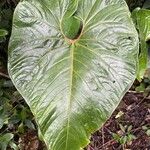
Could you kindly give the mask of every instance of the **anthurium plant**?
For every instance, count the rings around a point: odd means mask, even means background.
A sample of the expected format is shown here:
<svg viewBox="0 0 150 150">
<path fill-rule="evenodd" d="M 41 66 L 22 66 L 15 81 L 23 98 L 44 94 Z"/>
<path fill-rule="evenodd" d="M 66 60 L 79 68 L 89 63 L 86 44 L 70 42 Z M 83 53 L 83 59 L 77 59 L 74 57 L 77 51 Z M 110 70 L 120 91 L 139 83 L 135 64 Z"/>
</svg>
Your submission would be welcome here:
<svg viewBox="0 0 150 150">
<path fill-rule="evenodd" d="M 124 0 L 22 0 L 18 5 L 14 13 L 12 34 L 9 45 L 9 57 L 8 66 L 9 74 L 14 84 L 26 101 L 35 117 L 39 130 L 39 136 L 45 141 L 48 150 L 81 150 L 89 143 L 90 135 L 102 126 L 111 115 L 118 105 L 124 95 L 132 85 L 138 73 L 139 38 L 128 7 Z"/>
</svg>

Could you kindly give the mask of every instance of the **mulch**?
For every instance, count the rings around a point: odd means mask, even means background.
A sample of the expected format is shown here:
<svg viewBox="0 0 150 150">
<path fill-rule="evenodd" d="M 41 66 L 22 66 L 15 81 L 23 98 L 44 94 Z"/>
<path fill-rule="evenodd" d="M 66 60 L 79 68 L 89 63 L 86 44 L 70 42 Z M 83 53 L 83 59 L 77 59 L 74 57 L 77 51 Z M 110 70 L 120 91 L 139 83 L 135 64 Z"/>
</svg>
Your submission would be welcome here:
<svg viewBox="0 0 150 150">
<path fill-rule="evenodd" d="M 105 124 L 102 129 L 101 129 L 93 134 L 91 138 L 91 142 L 87 148 L 85 149 L 88 150 L 150 150 L 150 138 L 142 128 L 142 126 L 150 126 L 150 97 L 144 97 L 142 93 L 137 93 L 134 91 L 129 91 L 124 97 L 122 101 L 116 110 L 111 117 Z M 118 134 L 122 132 L 118 124 L 122 124 L 123 126 L 127 125 L 128 126 L 132 125 L 132 129 L 131 132 L 136 138 L 124 146 L 119 143 L 113 138 L 112 133 L 118 133 Z M 120 111 L 121 112 L 121 116 L 117 118 L 117 117 Z"/>
</svg>

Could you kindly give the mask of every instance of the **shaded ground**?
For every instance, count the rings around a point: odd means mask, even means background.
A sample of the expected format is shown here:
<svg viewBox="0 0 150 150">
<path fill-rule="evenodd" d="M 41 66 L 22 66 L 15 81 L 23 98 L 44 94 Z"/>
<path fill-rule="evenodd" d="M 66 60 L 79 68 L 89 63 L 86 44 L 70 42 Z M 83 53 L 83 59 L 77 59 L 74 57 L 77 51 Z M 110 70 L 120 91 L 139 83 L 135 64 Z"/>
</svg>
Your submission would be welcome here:
<svg viewBox="0 0 150 150">
<path fill-rule="evenodd" d="M 150 126 L 150 97 L 143 98 L 143 94 L 132 92 L 128 92 L 123 99 L 123 100 L 119 106 L 108 121 L 107 121 L 102 129 L 93 134 L 92 138 L 91 139 L 91 143 L 87 148 L 87 150 L 121 150 L 125 149 L 136 150 L 150 150 L 150 136 L 146 135 L 146 130 L 143 130 L 144 126 Z M 120 128 L 119 124 L 122 124 L 122 126 L 126 126 L 127 125 L 128 127 L 132 125 L 132 130 L 131 128 L 130 134 L 134 135 L 136 137 L 130 141 L 124 142 L 127 144 L 122 145 L 117 142 L 113 137 L 113 133 L 116 133 L 122 137 L 125 137 L 128 133 L 127 131 L 123 132 Z"/>
</svg>

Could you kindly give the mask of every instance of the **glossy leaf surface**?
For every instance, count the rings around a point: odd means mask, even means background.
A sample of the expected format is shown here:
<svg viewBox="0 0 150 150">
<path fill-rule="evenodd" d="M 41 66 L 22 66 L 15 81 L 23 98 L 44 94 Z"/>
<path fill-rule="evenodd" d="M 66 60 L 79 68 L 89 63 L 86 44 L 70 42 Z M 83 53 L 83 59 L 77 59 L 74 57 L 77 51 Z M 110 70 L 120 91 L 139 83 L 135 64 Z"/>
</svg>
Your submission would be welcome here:
<svg viewBox="0 0 150 150">
<path fill-rule="evenodd" d="M 108 119 L 119 103 L 121 99 L 132 84 L 135 78 L 137 65 L 138 45 L 138 36 L 131 19 L 129 11 L 126 4 L 123 0 L 27 0 L 19 3 L 14 14 L 13 29 L 9 49 L 9 73 L 18 90 L 26 100 L 32 111 L 39 127 L 40 134 L 43 138 L 49 150 L 79 150 L 86 146 L 89 142 L 90 135 L 104 124 L 104 122 Z"/>
</svg>

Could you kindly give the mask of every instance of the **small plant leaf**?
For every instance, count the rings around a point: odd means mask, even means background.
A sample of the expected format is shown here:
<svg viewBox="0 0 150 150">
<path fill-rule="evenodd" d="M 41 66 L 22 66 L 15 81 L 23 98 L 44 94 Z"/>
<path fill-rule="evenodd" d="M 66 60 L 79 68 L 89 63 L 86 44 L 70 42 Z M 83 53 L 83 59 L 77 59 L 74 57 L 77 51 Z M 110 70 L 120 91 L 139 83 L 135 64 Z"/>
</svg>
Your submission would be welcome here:
<svg viewBox="0 0 150 150">
<path fill-rule="evenodd" d="M 142 126 L 142 128 L 143 130 L 147 130 L 149 128 L 146 126 Z"/>
<path fill-rule="evenodd" d="M 10 148 L 12 148 L 14 150 L 19 150 L 18 146 L 13 142 L 10 142 L 9 144 Z"/>
<path fill-rule="evenodd" d="M 0 119 L 0 130 L 2 128 L 4 124 L 4 121 L 1 117 Z"/>
<path fill-rule="evenodd" d="M 14 136 L 12 133 L 7 133 L 5 134 L 4 134 L 2 138 L 3 140 L 3 141 L 7 142 L 11 142 L 9 141 L 12 140 Z"/>
<path fill-rule="evenodd" d="M 0 37 L 4 37 L 9 34 L 8 33 L 6 30 L 2 29 L 0 29 Z"/>
<path fill-rule="evenodd" d="M 129 127 L 128 125 L 127 132 L 130 132 L 132 129 L 132 125 L 130 125 Z"/>
<path fill-rule="evenodd" d="M 112 134 L 114 139 L 118 142 L 119 142 L 120 138 L 120 136 L 121 135 L 114 133 Z"/>
<path fill-rule="evenodd" d="M 146 132 L 147 135 L 150 136 L 150 130 L 149 128 Z"/>
<path fill-rule="evenodd" d="M 25 125 L 30 129 L 31 129 L 35 130 L 35 126 L 32 122 L 31 120 L 25 120 Z"/>
<path fill-rule="evenodd" d="M 120 129 L 125 133 L 126 131 L 125 132 L 126 128 L 126 126 L 125 128 L 122 124 L 119 124 Z"/>
</svg>

